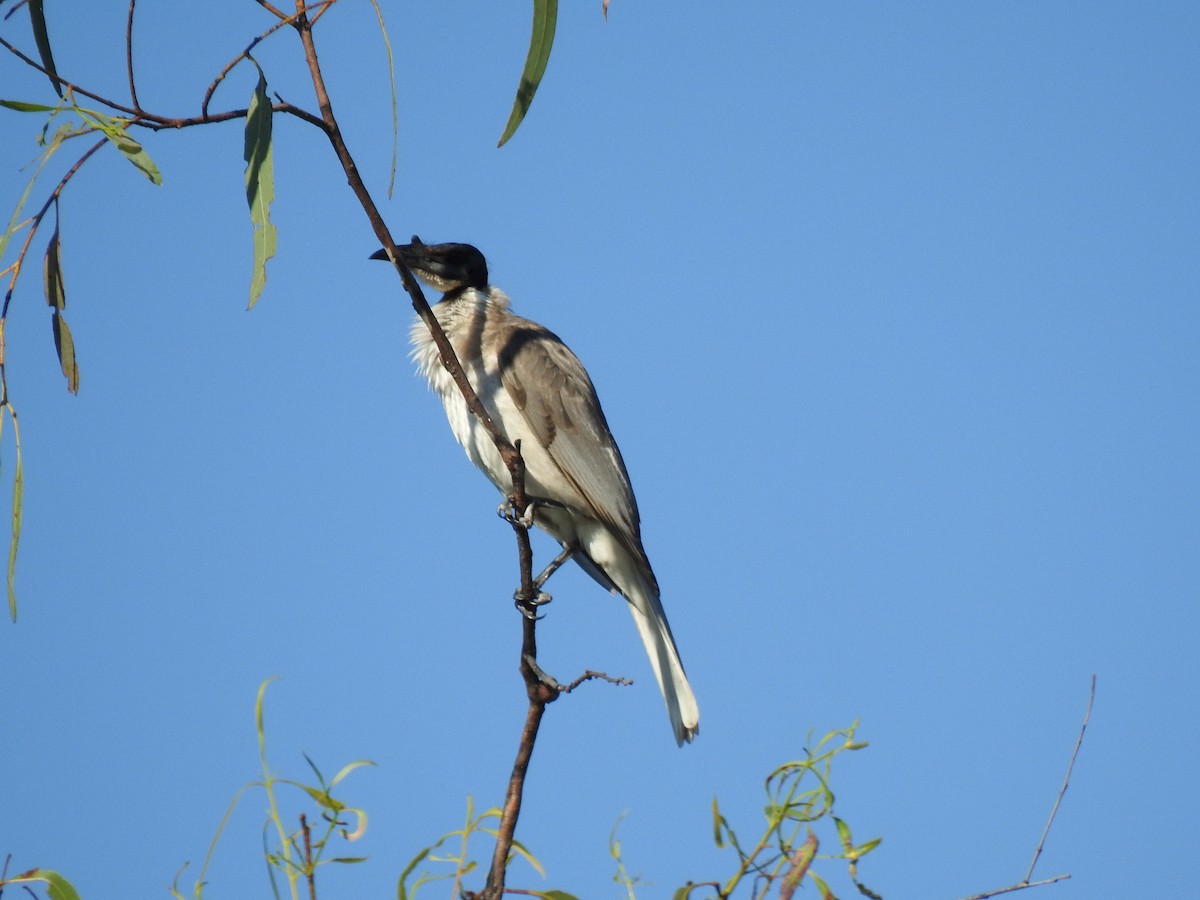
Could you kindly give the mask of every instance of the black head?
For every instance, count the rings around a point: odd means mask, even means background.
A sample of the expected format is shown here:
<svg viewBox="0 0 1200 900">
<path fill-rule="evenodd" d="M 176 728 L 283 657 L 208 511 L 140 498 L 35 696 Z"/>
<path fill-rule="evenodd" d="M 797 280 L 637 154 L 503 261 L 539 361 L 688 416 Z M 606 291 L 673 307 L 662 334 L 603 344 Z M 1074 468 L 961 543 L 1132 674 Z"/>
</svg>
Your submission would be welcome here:
<svg viewBox="0 0 1200 900">
<path fill-rule="evenodd" d="M 488 272 L 485 258 L 477 248 L 469 244 L 461 243 L 424 244 L 414 235 L 412 242 L 406 245 L 398 245 L 402 260 L 415 275 L 430 286 L 445 293 L 462 288 L 486 289 L 488 285 Z M 371 259 L 388 259 L 386 250 L 380 250 L 371 255 Z"/>
</svg>

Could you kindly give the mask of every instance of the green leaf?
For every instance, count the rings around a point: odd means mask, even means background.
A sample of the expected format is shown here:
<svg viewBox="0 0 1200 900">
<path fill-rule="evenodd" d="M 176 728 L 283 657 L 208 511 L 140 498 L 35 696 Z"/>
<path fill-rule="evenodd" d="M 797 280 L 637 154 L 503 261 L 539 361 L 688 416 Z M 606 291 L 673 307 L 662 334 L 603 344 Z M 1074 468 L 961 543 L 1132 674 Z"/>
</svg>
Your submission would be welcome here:
<svg viewBox="0 0 1200 900">
<path fill-rule="evenodd" d="M 48 243 L 43 264 L 44 288 L 48 305 L 58 310 L 65 309 L 65 293 L 61 271 L 59 229 L 57 222 L 55 229 Z"/>
<path fill-rule="evenodd" d="M 557 14 L 557 0 L 534 0 L 534 12 L 530 46 L 510 116 L 498 146 L 502 146 L 511 138 L 526 115 L 546 69 L 554 40 Z"/>
<path fill-rule="evenodd" d="M 31 193 L 33 187 L 42 170 L 56 151 L 60 148 L 68 133 L 65 126 L 56 130 L 45 147 L 33 175 L 28 182 L 15 207 L 6 229 L 0 237 L 0 260 L 4 258 L 10 238 L 25 224 L 21 222 L 20 217 L 23 209 Z"/>
<path fill-rule="evenodd" d="M 387 57 L 391 98 L 391 105 L 393 132 L 393 140 L 387 196 L 390 200 L 393 194 L 398 154 L 398 105 L 395 81 L 395 69 L 393 51 L 378 0 L 370 0 L 376 14 Z"/>
<path fill-rule="evenodd" d="M 17 606 L 15 592 L 15 567 L 21 528 L 23 500 L 23 471 L 20 436 L 17 426 L 16 414 L 11 405 L 5 405 L 13 421 L 16 458 L 12 502 L 12 533 L 7 574 L 8 601 L 11 620 L 15 623 L 17 616 Z"/>
<path fill-rule="evenodd" d="M 719 848 L 724 848 L 724 844 L 722 832 L 725 821 L 719 812 L 718 803 L 715 796 L 712 803 L 713 821 L 713 836 L 715 844 Z"/>
<path fill-rule="evenodd" d="M 156 165 L 139 143 L 123 131 L 119 131 L 114 134 L 105 129 L 106 136 L 112 142 L 125 157 L 155 185 L 162 186 L 162 176 Z"/>
<path fill-rule="evenodd" d="M 853 849 L 853 856 L 856 858 L 861 858 L 874 849 L 881 843 L 882 838 L 877 838 L 866 842 Z"/>
<path fill-rule="evenodd" d="M 560 890 L 554 890 L 535 894 L 544 900 L 579 900 L 574 895 Z"/>
<path fill-rule="evenodd" d="M 47 72 L 51 82 L 58 96 L 62 97 L 62 85 L 58 77 L 51 50 L 43 9 L 43 0 L 28 0 L 27 5 L 30 13 L 32 29 L 43 67 Z"/>
<path fill-rule="evenodd" d="M 52 317 L 52 323 L 55 345 L 62 371 L 67 380 L 67 386 L 70 393 L 77 394 L 79 389 L 79 371 L 76 359 L 72 336 L 64 317 L 56 310 Z"/>
<path fill-rule="evenodd" d="M 44 877 L 48 885 L 47 892 L 51 900 L 80 900 L 78 893 L 71 883 L 59 873 L 46 870 L 40 870 L 40 874 Z"/>
<path fill-rule="evenodd" d="M 20 101 L 6 100 L 0 99 L 0 106 L 23 112 L 54 112 L 60 107 L 54 107 Z"/>
<path fill-rule="evenodd" d="M 423 849 L 413 858 L 402 872 L 399 879 L 397 892 L 399 900 L 408 900 L 409 894 L 406 884 L 407 879 L 417 867 L 433 851 L 439 847 L 450 835 L 446 835 L 435 844 Z"/>
<path fill-rule="evenodd" d="M 359 760 L 346 765 L 335 775 L 330 783 L 330 787 L 335 786 L 354 770 L 361 767 L 373 767 L 376 765 L 373 761 L 367 760 Z"/>
<path fill-rule="evenodd" d="M 334 857 L 328 861 L 335 863 L 348 864 L 355 864 L 367 861 L 368 857 Z"/>
<path fill-rule="evenodd" d="M 833 820 L 835 824 L 842 847 L 844 852 L 850 852 L 853 848 L 853 842 L 850 828 L 843 820 L 833 815 Z"/>
<path fill-rule="evenodd" d="M 672 896 L 672 900 L 688 900 L 692 889 L 691 884 L 689 883 L 682 886 L 676 890 Z"/>
<path fill-rule="evenodd" d="M 545 878 L 545 872 L 544 868 L 538 859 L 520 842 L 514 839 L 512 842 L 512 848 L 515 853 L 525 859 L 528 864 L 536 870 L 541 877 Z"/>
<path fill-rule="evenodd" d="M 344 804 L 334 798 L 326 791 L 297 782 L 285 780 L 283 783 L 293 785 L 309 795 L 317 804 L 337 814 L 343 808 Z"/>
<path fill-rule="evenodd" d="M 245 179 L 247 199 L 250 209 L 253 232 L 254 257 L 248 309 L 255 305 L 265 285 L 267 260 L 274 256 L 277 242 L 276 229 L 269 219 L 270 207 L 274 199 L 272 139 L 272 109 L 267 93 L 267 82 L 260 67 L 259 78 L 249 105 L 246 124 L 244 158 L 246 162 Z"/>
<path fill-rule="evenodd" d="M 78 892 L 65 877 L 55 871 L 35 868 L 10 881 L 9 883 L 25 883 L 37 881 L 44 882 L 47 886 L 47 894 L 50 900 L 80 900 Z"/>
<path fill-rule="evenodd" d="M 822 900 L 837 900 L 836 896 L 832 891 L 826 882 L 809 869 L 808 876 L 816 885 L 821 895 Z"/>
</svg>

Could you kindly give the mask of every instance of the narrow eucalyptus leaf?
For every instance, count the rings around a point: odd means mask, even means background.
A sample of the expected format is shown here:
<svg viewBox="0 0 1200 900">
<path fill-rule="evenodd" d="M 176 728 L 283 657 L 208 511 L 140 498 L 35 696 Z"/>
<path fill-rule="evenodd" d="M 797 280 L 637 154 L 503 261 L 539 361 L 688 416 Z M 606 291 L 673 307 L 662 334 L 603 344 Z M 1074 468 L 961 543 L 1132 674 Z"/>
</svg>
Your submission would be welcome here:
<svg viewBox="0 0 1200 900">
<path fill-rule="evenodd" d="M 23 470 L 20 437 L 16 427 L 16 416 L 10 405 L 8 410 L 13 419 L 16 456 L 12 501 L 12 530 L 7 575 L 8 601 L 11 620 L 15 622 L 17 617 L 17 605 L 15 591 L 15 568 L 22 521 L 23 495 Z"/>
<path fill-rule="evenodd" d="M 834 816 L 833 819 L 844 851 L 849 851 L 853 849 L 853 843 L 851 831 L 848 825 L 840 818 Z"/>
<path fill-rule="evenodd" d="M 530 106 L 547 67 L 555 35 L 557 12 L 557 0 L 533 0 L 534 11 L 530 46 L 510 116 L 498 145 L 503 146 L 513 135 L 523 120 Z"/>
<path fill-rule="evenodd" d="M 714 797 L 712 805 L 713 821 L 713 836 L 715 844 L 719 848 L 725 847 L 722 832 L 725 825 L 725 821 L 719 810 L 717 799 Z"/>
<path fill-rule="evenodd" d="M 58 96 L 63 96 L 61 81 L 58 77 L 51 50 L 43 9 L 43 0 L 28 0 L 27 5 L 30 13 L 32 30 L 42 64 Z"/>
<path fill-rule="evenodd" d="M 54 107 L 20 101 L 8 100 L 0 99 L 0 106 L 17 111 L 26 112 L 55 112 L 59 107 Z"/>
<path fill-rule="evenodd" d="M 881 842 L 883 838 L 875 838 L 864 843 L 856 848 L 854 854 L 858 859 L 875 849 Z"/>
<path fill-rule="evenodd" d="M 277 241 L 276 228 L 270 221 L 270 207 L 274 198 L 272 139 L 272 108 L 267 93 L 267 82 L 260 68 L 259 79 L 250 102 L 246 121 L 244 159 L 246 163 L 245 176 L 246 194 L 251 216 L 253 232 L 253 267 L 248 308 L 252 308 L 260 296 L 266 281 L 266 262 L 275 254 Z"/>
<path fill-rule="evenodd" d="M 60 258 L 60 250 L 59 229 L 57 223 L 55 229 L 48 243 L 43 263 L 43 276 L 45 293 L 48 305 L 58 310 L 65 309 L 65 293 L 63 283 Z"/>
<path fill-rule="evenodd" d="M 825 881 L 809 869 L 808 876 L 814 882 L 820 893 L 822 900 L 837 900 L 836 896 Z"/>
<path fill-rule="evenodd" d="M 393 51 L 384 21 L 381 8 L 378 0 L 370 0 L 376 14 L 381 35 L 384 43 L 388 65 L 388 72 L 391 101 L 393 136 L 390 170 L 387 193 L 390 200 L 393 195 L 398 155 L 398 105 L 395 78 L 395 68 Z"/>
<path fill-rule="evenodd" d="M 68 391 L 77 395 L 79 388 L 79 371 L 76 359 L 72 336 L 65 319 L 59 311 L 55 310 L 52 316 L 52 323 L 56 350 L 58 355 L 62 371 L 67 380 Z"/>
<path fill-rule="evenodd" d="M 140 144 L 125 132 L 118 129 L 114 133 L 105 128 L 105 134 L 124 156 L 155 185 L 162 185 L 162 176 L 156 165 Z"/>
</svg>

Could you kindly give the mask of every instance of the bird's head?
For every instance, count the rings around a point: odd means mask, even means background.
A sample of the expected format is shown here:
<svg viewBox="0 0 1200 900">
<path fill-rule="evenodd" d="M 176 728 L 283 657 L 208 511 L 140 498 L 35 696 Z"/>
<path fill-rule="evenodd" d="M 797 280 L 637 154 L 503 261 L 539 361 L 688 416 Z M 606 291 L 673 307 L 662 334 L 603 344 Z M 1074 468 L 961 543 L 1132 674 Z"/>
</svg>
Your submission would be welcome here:
<svg viewBox="0 0 1200 900">
<path fill-rule="evenodd" d="M 488 284 L 488 273 L 486 261 L 482 253 L 473 245 L 462 243 L 447 243 L 427 245 L 414 235 L 411 243 L 397 247 L 406 266 L 419 278 L 431 287 L 444 293 L 465 288 L 487 289 Z M 372 259 L 388 259 L 386 250 L 382 249 L 371 255 Z"/>
</svg>

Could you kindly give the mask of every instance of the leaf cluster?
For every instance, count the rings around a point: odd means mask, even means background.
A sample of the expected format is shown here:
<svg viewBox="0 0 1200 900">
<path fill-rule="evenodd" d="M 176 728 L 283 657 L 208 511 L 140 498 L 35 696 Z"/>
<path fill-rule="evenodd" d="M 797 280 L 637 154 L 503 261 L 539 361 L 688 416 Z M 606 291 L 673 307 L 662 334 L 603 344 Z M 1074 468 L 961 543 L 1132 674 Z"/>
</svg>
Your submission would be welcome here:
<svg viewBox="0 0 1200 900">
<path fill-rule="evenodd" d="M 861 750 L 868 745 L 855 739 L 858 721 L 847 728 L 830 732 L 804 753 L 804 758 L 781 765 L 768 775 L 763 786 L 768 799 L 764 810 L 765 826 L 752 846 L 743 842 L 720 810 L 717 799 L 712 800 L 713 838 L 717 848 L 731 850 L 738 860 L 734 873 L 724 881 L 690 882 L 674 892 L 673 900 L 687 900 L 701 888 L 711 888 L 719 900 L 734 896 L 742 887 L 748 887 L 750 897 L 759 900 L 777 885 L 782 900 L 789 900 L 806 877 L 813 883 L 824 900 L 836 900 L 827 882 L 810 867 L 816 859 L 846 859 L 851 880 L 865 897 L 879 897 L 858 880 L 857 861 L 880 844 L 880 837 L 855 845 L 849 825 L 833 813 L 835 796 L 830 786 L 833 760 L 844 752 Z M 812 827 L 824 820 L 832 821 L 841 850 L 836 854 L 818 855 L 819 839 Z"/>
<path fill-rule="evenodd" d="M 333 778 L 327 781 L 312 760 L 304 755 L 317 780 L 315 785 L 274 775 L 267 759 L 264 714 L 265 693 L 273 678 L 260 684 L 255 705 L 255 720 L 262 777 L 243 786 L 236 792 L 218 826 L 191 891 L 191 900 L 202 900 L 208 871 L 218 844 L 234 811 L 243 797 L 250 791 L 261 790 L 268 801 L 268 815 L 263 824 L 263 843 L 273 895 L 277 900 L 284 896 L 276 873 L 281 873 L 287 887 L 286 896 L 298 900 L 305 885 L 310 898 L 316 897 L 315 877 L 319 867 L 330 863 L 351 864 L 364 862 L 367 857 L 344 855 L 326 857 L 334 838 L 350 843 L 362 837 L 367 827 L 367 815 L 362 809 L 351 807 L 333 795 L 333 791 L 352 771 L 375 764 L 368 760 L 358 760 L 343 766 Z M 314 829 L 305 813 L 299 815 L 300 828 L 292 830 L 285 822 L 280 810 L 280 786 L 295 788 L 318 806 L 318 819 L 324 824 Z M 179 887 L 180 870 L 170 891 L 174 900 L 188 900 Z"/>
</svg>

